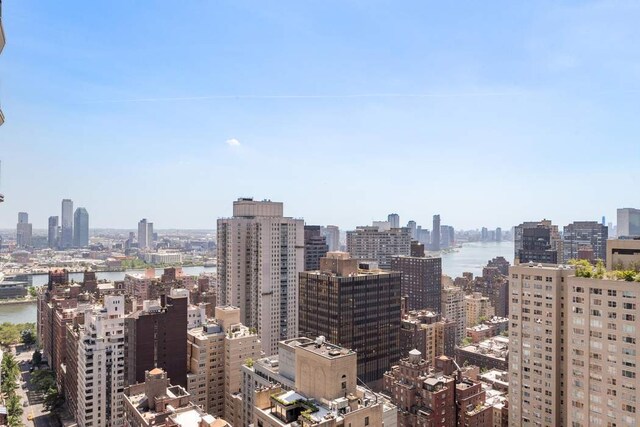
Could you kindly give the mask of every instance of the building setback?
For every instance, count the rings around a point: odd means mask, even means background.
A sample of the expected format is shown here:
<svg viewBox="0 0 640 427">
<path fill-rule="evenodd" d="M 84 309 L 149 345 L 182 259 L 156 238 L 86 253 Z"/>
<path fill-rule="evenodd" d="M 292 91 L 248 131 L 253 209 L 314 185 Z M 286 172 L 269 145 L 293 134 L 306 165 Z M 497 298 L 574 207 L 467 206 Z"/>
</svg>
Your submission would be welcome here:
<svg viewBox="0 0 640 427">
<path fill-rule="evenodd" d="M 360 264 L 346 253 L 330 252 L 326 258 L 321 258 L 320 271 L 300 273 L 300 291 L 299 328 L 304 336 L 325 336 L 329 341 L 355 350 L 358 354 L 358 377 L 363 381 L 374 386 L 379 385 L 385 371 L 399 359 L 399 340 L 401 313 L 400 300 L 401 274 L 396 272 L 386 272 L 378 269 L 368 270 L 369 264 Z"/>
<path fill-rule="evenodd" d="M 407 310 L 420 310 L 424 309 L 436 312 L 440 312 L 442 287 L 441 283 L 442 271 L 442 262 L 441 258 L 406 256 L 395 256 L 391 258 L 391 271 L 402 272 L 401 290 L 402 296 L 406 298 Z"/>
<path fill-rule="evenodd" d="M 177 350 L 185 348 L 187 341 L 187 308 L 188 302 L 186 297 L 175 298 L 162 295 L 159 304 L 155 301 L 145 301 L 145 307 L 127 316 L 125 320 L 126 328 L 126 377 L 129 385 L 145 381 L 145 371 L 158 367 L 166 371 L 174 383 L 183 387 L 187 387 L 187 362 L 186 351 Z"/>
</svg>

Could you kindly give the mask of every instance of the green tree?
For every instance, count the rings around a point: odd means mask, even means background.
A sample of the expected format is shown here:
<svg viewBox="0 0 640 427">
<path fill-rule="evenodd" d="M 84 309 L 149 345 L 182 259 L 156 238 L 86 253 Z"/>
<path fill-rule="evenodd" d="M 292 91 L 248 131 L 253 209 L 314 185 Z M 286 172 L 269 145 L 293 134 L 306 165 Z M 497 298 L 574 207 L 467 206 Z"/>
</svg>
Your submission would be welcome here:
<svg viewBox="0 0 640 427">
<path fill-rule="evenodd" d="M 28 292 L 31 297 L 37 297 L 37 291 L 36 287 L 32 286 L 31 285 L 28 289 Z"/>
<path fill-rule="evenodd" d="M 21 340 L 25 345 L 30 346 L 36 343 L 36 335 L 34 331 L 29 329 L 26 329 L 21 332 Z"/>
<path fill-rule="evenodd" d="M 43 403 L 44 409 L 53 413 L 60 413 L 65 400 L 63 395 L 59 392 L 55 386 L 48 389 L 45 395 Z"/>
<path fill-rule="evenodd" d="M 47 393 L 51 388 L 55 388 L 56 386 L 55 374 L 50 370 L 36 370 L 31 375 L 31 382 L 34 386 L 37 392 L 43 393 Z"/>
<path fill-rule="evenodd" d="M 21 418 L 23 413 L 23 409 L 20 402 L 20 398 L 17 394 L 13 394 L 6 400 L 7 406 L 7 411 L 9 419 L 9 426 L 18 426 L 22 425 Z"/>
<path fill-rule="evenodd" d="M 40 350 L 36 349 L 32 357 L 32 363 L 35 367 L 39 367 L 42 362 L 42 354 Z"/>
</svg>

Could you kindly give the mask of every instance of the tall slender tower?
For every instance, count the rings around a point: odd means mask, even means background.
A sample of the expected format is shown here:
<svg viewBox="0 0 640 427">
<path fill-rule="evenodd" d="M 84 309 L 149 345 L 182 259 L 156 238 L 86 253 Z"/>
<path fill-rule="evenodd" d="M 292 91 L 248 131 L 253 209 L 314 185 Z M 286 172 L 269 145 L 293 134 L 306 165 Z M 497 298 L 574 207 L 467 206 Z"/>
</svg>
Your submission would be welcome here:
<svg viewBox="0 0 640 427">
<path fill-rule="evenodd" d="M 48 247 L 52 249 L 56 249 L 58 247 L 59 243 L 58 229 L 59 225 L 58 224 L 59 220 L 58 216 L 50 216 L 48 220 Z"/>
<path fill-rule="evenodd" d="M 279 340 L 297 337 L 298 328 L 298 273 L 304 269 L 304 223 L 302 219 L 296 219 L 283 216 L 283 206 L 282 202 L 256 201 L 250 198 L 241 198 L 233 203 L 233 217 L 220 219 L 217 221 L 219 304 L 240 307 L 242 323 L 249 327 L 256 328 L 260 336 L 263 350 L 267 355 L 277 354 Z"/>
<path fill-rule="evenodd" d="M 153 223 L 144 218 L 138 224 L 138 248 L 142 249 L 152 248 L 153 234 Z"/>
<path fill-rule="evenodd" d="M 18 217 L 18 221 L 16 229 L 16 240 L 17 246 L 22 248 L 26 247 L 30 247 L 32 244 L 32 225 L 28 221 L 28 213 L 24 212 L 19 212 Z"/>
<path fill-rule="evenodd" d="M 440 251 L 440 233 L 441 229 L 440 224 L 440 214 L 433 216 L 433 225 L 431 237 L 431 249 L 434 251 Z"/>
<path fill-rule="evenodd" d="M 73 201 L 70 199 L 62 199 L 61 225 L 62 229 L 61 234 L 61 238 L 60 245 L 62 249 L 66 249 L 71 247 L 73 243 Z"/>
<path fill-rule="evenodd" d="M 86 209 L 82 207 L 76 209 L 74 216 L 74 220 L 73 239 L 74 247 L 87 247 L 89 243 L 89 215 Z"/>
</svg>

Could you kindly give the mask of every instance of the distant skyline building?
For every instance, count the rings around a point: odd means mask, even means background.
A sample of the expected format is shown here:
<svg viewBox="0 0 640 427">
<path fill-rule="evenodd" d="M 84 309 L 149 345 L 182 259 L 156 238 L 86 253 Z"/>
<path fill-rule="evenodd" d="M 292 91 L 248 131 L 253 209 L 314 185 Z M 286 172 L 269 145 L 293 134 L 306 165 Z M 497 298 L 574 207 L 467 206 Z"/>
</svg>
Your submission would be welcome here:
<svg viewBox="0 0 640 427">
<path fill-rule="evenodd" d="M 563 232 L 563 257 L 562 262 L 566 263 L 572 259 L 586 259 L 590 261 L 601 260 L 606 261 L 606 244 L 608 237 L 608 227 L 595 221 L 576 221 L 564 227 Z"/>
<path fill-rule="evenodd" d="M 138 247 L 141 249 L 148 249 L 152 247 L 153 237 L 153 223 L 148 221 L 146 218 L 144 218 L 138 222 Z"/>
<path fill-rule="evenodd" d="M 548 263 L 557 264 L 558 260 L 562 258 L 562 242 L 557 226 L 552 224 L 550 220 L 524 222 L 514 228 L 514 264 L 531 262 L 538 263 Z"/>
<path fill-rule="evenodd" d="M 48 220 L 48 247 L 52 249 L 57 249 L 59 245 L 59 216 L 50 216 Z"/>
<path fill-rule="evenodd" d="M 640 209 L 630 208 L 621 208 L 617 210 L 617 238 L 626 237 L 635 237 L 640 236 Z"/>
<path fill-rule="evenodd" d="M 219 286 L 218 305 L 232 305 L 240 308 L 242 323 L 248 327 L 255 328 L 260 336 L 262 348 L 266 355 L 272 355 L 277 353 L 279 341 L 298 336 L 298 273 L 304 270 L 304 220 L 283 216 L 283 202 L 255 201 L 251 198 L 241 198 L 233 202 L 233 217 L 217 219 L 218 260 L 217 273 Z"/>
<path fill-rule="evenodd" d="M 400 228 L 400 218 L 398 214 L 396 213 L 392 213 L 388 215 L 388 221 L 390 224 L 391 228 Z"/>
<path fill-rule="evenodd" d="M 409 228 L 393 228 L 389 230 L 381 230 L 377 227 L 367 226 L 363 226 L 347 232 L 347 250 L 353 258 L 362 260 L 377 261 L 381 269 L 390 269 L 391 257 L 395 255 L 410 255 L 411 241 L 411 236 Z"/>
<path fill-rule="evenodd" d="M 326 242 L 328 246 L 328 251 L 337 251 L 341 250 L 340 245 L 340 231 L 338 226 L 332 225 L 328 225 L 322 228 L 322 233 L 326 238 Z"/>
<path fill-rule="evenodd" d="M 63 249 L 67 249 L 73 246 L 73 201 L 70 199 L 62 199 L 61 218 L 61 226 L 60 247 Z"/>
<path fill-rule="evenodd" d="M 412 240 L 417 240 L 417 224 L 415 221 L 411 220 L 407 222 L 407 228 L 409 228 L 411 235 Z"/>
<path fill-rule="evenodd" d="M 305 225 L 304 228 L 305 263 L 304 270 L 306 271 L 319 269 L 320 263 L 320 259 L 325 256 L 328 251 L 328 246 L 326 241 L 326 237 L 321 234 L 321 227 L 317 225 Z"/>
<path fill-rule="evenodd" d="M 453 227 L 448 225 L 442 225 L 440 228 L 440 249 L 447 249 L 452 248 L 455 244 L 455 231 Z"/>
<path fill-rule="evenodd" d="M 29 223 L 28 217 L 28 213 L 24 212 L 18 212 L 18 222 L 16 228 L 16 243 L 17 247 L 22 248 L 32 247 L 32 224 Z"/>
<path fill-rule="evenodd" d="M 433 216 L 433 225 L 431 235 L 431 251 L 439 251 L 441 247 L 440 242 L 441 238 L 440 234 L 441 230 L 440 219 L 440 215 L 438 214 Z"/>
<path fill-rule="evenodd" d="M 84 207 L 78 207 L 75 212 L 74 216 L 73 239 L 74 247 L 79 248 L 88 247 L 89 243 L 89 215 L 87 211 Z"/>
<path fill-rule="evenodd" d="M 501 227 L 497 227 L 495 231 L 495 239 L 497 242 L 501 242 L 502 240 L 502 231 Z"/>
</svg>

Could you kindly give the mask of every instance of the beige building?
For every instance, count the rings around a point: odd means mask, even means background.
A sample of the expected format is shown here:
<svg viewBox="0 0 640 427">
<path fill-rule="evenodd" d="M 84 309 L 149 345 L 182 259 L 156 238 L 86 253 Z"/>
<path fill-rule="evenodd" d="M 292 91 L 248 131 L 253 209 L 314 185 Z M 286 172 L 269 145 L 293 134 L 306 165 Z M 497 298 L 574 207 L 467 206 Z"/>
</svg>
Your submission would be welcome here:
<svg viewBox="0 0 640 427">
<path fill-rule="evenodd" d="M 350 350 L 324 342 L 323 337 L 313 340 L 301 339 L 300 344 L 295 347 L 295 390 L 283 391 L 279 385 L 256 389 L 255 394 L 254 425 L 264 427 L 303 426 L 307 427 L 314 426 L 330 427 L 347 426 L 397 426 L 397 409 L 380 395 L 375 394 L 357 385 L 357 354 Z"/>
<path fill-rule="evenodd" d="M 463 291 L 461 288 L 453 286 L 447 286 L 442 289 L 441 308 L 442 317 L 447 319 L 456 323 L 456 328 L 455 341 L 457 345 L 466 337 L 466 317 L 465 296 Z M 445 282 L 443 280 L 443 287 Z"/>
<path fill-rule="evenodd" d="M 640 283 L 615 280 L 569 277 L 567 284 L 566 324 L 569 333 L 566 342 L 567 384 L 566 401 L 568 418 L 565 425 L 578 427 L 587 426 L 628 426 L 637 425 L 640 400 L 640 385 L 638 371 L 640 364 L 640 349 L 637 342 L 637 337 L 640 330 L 640 316 L 637 309 L 640 304 Z"/>
<path fill-rule="evenodd" d="M 573 274 L 573 269 L 551 265 L 524 264 L 510 267 L 510 296 L 509 357 L 508 361 L 509 381 L 509 425 L 536 426 L 551 427 L 565 425 L 567 407 L 562 403 L 566 401 L 566 361 L 563 344 L 569 342 L 565 330 L 565 315 L 562 308 L 570 304 L 565 295 L 567 278 Z"/>
<path fill-rule="evenodd" d="M 606 249 L 606 266 L 607 270 L 620 269 L 629 269 L 640 268 L 640 239 L 613 239 L 611 240 L 607 240 Z"/>
<path fill-rule="evenodd" d="M 249 359 L 255 360 L 261 357 L 261 349 L 260 342 L 256 333 L 240 323 L 240 309 L 228 306 L 215 308 L 215 320 L 202 327 L 188 330 L 187 356 L 189 365 L 188 382 L 188 390 L 194 403 L 201 406 L 215 416 L 222 417 L 233 425 L 243 425 L 242 412 L 242 402 L 240 396 L 242 385 L 242 377 L 241 366 Z"/>
<path fill-rule="evenodd" d="M 178 427 L 232 427 L 226 421 L 213 417 L 191 402 L 189 393 L 182 387 L 171 385 L 164 370 L 156 368 L 145 373 L 145 382 L 136 384 L 125 388 L 122 394 L 125 415 L 124 422 L 125 427 L 146 427 L 155 426 Z"/>
<path fill-rule="evenodd" d="M 298 273 L 304 270 L 304 221 L 283 216 L 283 204 L 278 202 L 260 201 L 242 198 L 233 203 L 233 217 L 220 219 L 217 224 L 218 260 L 217 271 L 219 287 L 218 304 L 240 307 L 241 313 L 242 324 L 257 330 L 261 340 L 262 348 L 266 355 L 277 354 L 278 341 L 298 336 Z"/>
<path fill-rule="evenodd" d="M 491 319 L 495 314 L 495 310 L 491 303 L 490 299 L 488 297 L 484 297 L 480 292 L 474 292 L 473 294 L 465 296 L 465 303 L 466 325 L 468 327 L 477 325 L 483 320 Z"/>
<path fill-rule="evenodd" d="M 400 255 L 409 256 L 411 245 L 411 234 L 408 228 L 381 229 L 376 226 L 362 226 L 353 231 L 347 231 L 347 250 L 354 259 L 367 260 L 377 261 L 381 269 L 390 269 L 391 261 L 391 257 L 395 255 Z"/>
</svg>

